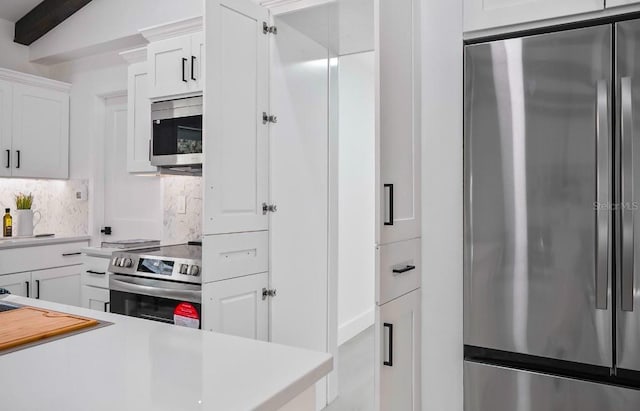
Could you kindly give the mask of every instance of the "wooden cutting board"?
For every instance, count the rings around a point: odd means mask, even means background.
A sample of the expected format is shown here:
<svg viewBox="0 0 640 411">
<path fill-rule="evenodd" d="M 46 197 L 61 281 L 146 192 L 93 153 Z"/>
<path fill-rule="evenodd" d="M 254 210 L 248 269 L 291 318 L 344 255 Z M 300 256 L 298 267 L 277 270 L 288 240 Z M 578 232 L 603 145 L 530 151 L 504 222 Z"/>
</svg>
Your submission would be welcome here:
<svg viewBox="0 0 640 411">
<path fill-rule="evenodd" d="M 71 332 L 97 325 L 99 322 L 96 320 L 58 312 L 32 307 L 22 307 L 17 309 L 3 312 L 0 312 L 0 351 Z"/>
</svg>

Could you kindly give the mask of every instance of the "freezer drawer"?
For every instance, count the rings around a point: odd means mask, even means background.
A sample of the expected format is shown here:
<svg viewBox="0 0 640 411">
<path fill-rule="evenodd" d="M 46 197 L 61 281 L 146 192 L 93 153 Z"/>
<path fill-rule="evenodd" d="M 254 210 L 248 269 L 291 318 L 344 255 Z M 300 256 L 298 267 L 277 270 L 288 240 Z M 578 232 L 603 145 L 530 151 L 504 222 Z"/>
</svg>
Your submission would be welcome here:
<svg viewBox="0 0 640 411">
<path fill-rule="evenodd" d="M 640 391 L 613 386 L 553 376 L 465 361 L 464 368 L 464 411 L 630 411 L 640 409 Z"/>
<path fill-rule="evenodd" d="M 386 245 L 380 245 L 376 247 L 376 265 L 377 269 L 376 278 L 376 303 L 380 305 L 384 304 L 407 293 L 420 287 L 421 281 L 421 239 L 415 239 Z"/>
</svg>

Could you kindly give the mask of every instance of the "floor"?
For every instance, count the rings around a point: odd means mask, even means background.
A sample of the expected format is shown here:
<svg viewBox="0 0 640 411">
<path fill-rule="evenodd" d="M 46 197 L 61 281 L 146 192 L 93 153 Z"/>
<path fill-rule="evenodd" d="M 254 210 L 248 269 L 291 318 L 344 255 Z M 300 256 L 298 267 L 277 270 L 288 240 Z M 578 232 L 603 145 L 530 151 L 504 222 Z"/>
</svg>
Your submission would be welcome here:
<svg viewBox="0 0 640 411">
<path fill-rule="evenodd" d="M 372 326 L 338 348 L 338 373 L 339 397 L 324 410 L 329 411 L 369 411 L 374 409 L 374 335 Z"/>
</svg>

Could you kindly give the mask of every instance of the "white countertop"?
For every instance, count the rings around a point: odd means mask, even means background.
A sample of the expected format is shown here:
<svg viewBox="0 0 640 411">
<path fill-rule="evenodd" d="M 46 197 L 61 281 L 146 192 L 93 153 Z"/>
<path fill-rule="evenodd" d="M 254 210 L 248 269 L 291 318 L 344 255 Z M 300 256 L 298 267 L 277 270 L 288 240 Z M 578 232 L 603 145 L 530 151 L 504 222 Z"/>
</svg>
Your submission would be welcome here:
<svg viewBox="0 0 640 411">
<path fill-rule="evenodd" d="M 86 241 L 90 240 L 91 236 L 55 236 L 53 237 L 43 237 L 37 238 L 33 237 L 27 238 L 8 238 L 0 237 L 0 250 L 5 249 L 29 247 L 56 244 L 61 244 Z"/>
<path fill-rule="evenodd" d="M 276 410 L 306 390 L 332 370 L 332 358 L 330 354 L 316 352 L 169 325 L 128 317 L 8 295 L 5 301 L 46 308 L 113 322 L 113 325 L 0 356 L 0 408 L 15 411 L 40 410 L 91 411 L 198 410 Z"/>
<path fill-rule="evenodd" d="M 89 256 L 104 258 L 110 258 L 113 252 L 118 251 L 124 251 L 123 249 L 113 248 L 91 247 L 87 247 L 82 249 L 80 251 Z"/>
</svg>

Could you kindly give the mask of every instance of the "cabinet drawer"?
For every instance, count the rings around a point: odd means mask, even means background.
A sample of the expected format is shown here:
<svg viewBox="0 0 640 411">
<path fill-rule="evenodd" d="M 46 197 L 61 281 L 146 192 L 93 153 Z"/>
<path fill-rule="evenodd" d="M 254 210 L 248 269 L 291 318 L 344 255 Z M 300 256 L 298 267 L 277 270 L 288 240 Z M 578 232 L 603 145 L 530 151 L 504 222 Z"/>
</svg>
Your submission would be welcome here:
<svg viewBox="0 0 640 411">
<path fill-rule="evenodd" d="M 267 231 L 206 236 L 203 240 L 203 266 L 205 270 L 202 278 L 205 283 L 260 273 L 268 271 L 268 256 L 269 252 L 268 245 L 269 240 Z"/>
<path fill-rule="evenodd" d="M 82 264 L 82 260 L 81 249 L 88 246 L 88 241 L 30 247 L 0 250 L 0 274 L 31 271 Z"/>
<path fill-rule="evenodd" d="M 108 268 L 110 260 L 109 258 L 104 258 L 88 256 L 82 256 L 83 261 L 82 284 L 95 287 L 108 288 Z"/>
<path fill-rule="evenodd" d="M 421 239 L 415 239 L 376 247 L 376 259 L 377 263 L 376 274 L 376 301 L 379 305 L 383 304 L 420 287 L 421 281 Z"/>
</svg>

